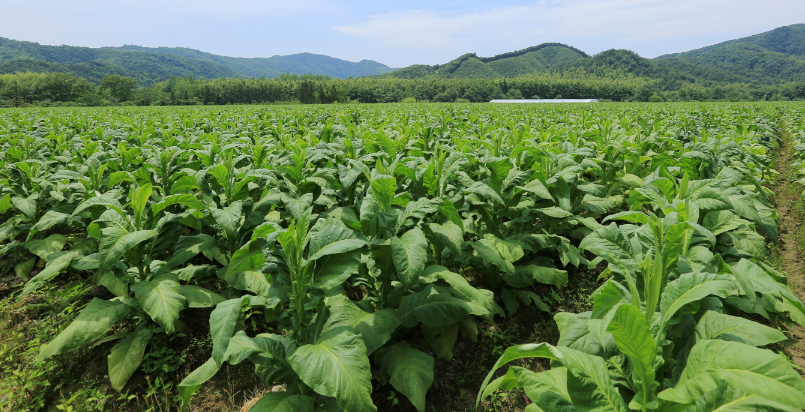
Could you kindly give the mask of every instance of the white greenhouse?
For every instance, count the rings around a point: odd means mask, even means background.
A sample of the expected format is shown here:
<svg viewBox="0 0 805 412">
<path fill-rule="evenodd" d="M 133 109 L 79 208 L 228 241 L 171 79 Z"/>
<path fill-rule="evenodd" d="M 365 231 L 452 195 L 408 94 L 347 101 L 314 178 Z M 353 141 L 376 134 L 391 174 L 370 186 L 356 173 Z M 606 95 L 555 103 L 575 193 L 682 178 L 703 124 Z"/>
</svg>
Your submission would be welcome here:
<svg viewBox="0 0 805 412">
<path fill-rule="evenodd" d="M 495 99 L 490 101 L 490 103 L 595 103 L 600 102 L 596 99 Z"/>
</svg>

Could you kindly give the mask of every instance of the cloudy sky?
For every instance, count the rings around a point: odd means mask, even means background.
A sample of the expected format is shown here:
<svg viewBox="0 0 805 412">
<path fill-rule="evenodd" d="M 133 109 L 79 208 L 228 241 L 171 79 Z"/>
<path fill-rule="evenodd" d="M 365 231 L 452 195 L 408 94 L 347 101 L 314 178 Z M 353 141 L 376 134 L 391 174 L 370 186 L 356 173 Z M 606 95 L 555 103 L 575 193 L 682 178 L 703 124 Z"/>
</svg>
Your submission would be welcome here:
<svg viewBox="0 0 805 412">
<path fill-rule="evenodd" d="M 131 1 L 109 0 L 0 0 L 0 37 L 57 45 L 62 44 L 93 47 L 133 44 L 145 46 L 183 46 L 222 55 L 242 57 L 265 57 L 305 52 L 324 54 L 352 61 L 372 59 L 397 68 L 419 63 L 428 64 L 444 63 L 464 53 L 474 52 L 481 56 L 490 56 L 547 42 L 567 43 L 591 54 L 614 48 L 631 49 L 646 57 L 688 50 L 773 29 L 780 26 L 805 22 L 805 0 L 513 0 L 494 2 L 472 0 L 424 1 L 262 0 L 147 0 Z"/>
</svg>

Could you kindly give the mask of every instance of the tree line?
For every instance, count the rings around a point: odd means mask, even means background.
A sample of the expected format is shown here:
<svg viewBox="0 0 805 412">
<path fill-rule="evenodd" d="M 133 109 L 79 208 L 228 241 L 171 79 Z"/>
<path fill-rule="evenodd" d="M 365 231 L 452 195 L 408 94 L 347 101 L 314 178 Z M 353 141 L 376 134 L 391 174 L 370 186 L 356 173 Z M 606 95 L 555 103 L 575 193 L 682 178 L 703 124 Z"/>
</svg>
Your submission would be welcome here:
<svg viewBox="0 0 805 412">
<path fill-rule="evenodd" d="M 208 79 L 189 77 L 175 77 L 148 87 L 139 87 L 135 78 L 108 74 L 97 84 L 69 73 L 35 73 L 29 72 L 0 75 L 0 107 L 45 106 L 162 105 L 213 105 L 281 103 L 322 104 L 355 102 L 366 103 L 419 102 L 486 102 L 492 99 L 521 98 L 593 98 L 612 101 L 697 101 L 720 100 L 740 101 L 805 99 L 805 82 L 776 85 L 749 85 L 745 84 L 705 85 L 698 83 L 676 82 L 672 85 L 661 80 L 621 73 L 618 77 L 608 73 L 600 75 L 581 70 L 558 73 L 538 74 L 505 79 L 461 79 L 455 78 L 405 79 L 379 78 L 335 79 L 318 75 L 283 75 L 277 78 L 234 78 Z"/>
</svg>

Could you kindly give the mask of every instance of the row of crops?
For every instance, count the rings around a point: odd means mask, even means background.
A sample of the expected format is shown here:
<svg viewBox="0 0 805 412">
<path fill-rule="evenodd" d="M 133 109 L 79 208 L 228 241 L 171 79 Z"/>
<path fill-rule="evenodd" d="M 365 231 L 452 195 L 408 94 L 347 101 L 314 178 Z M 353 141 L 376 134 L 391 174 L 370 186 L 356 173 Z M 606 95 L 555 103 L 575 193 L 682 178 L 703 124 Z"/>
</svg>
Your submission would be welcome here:
<svg viewBox="0 0 805 412">
<path fill-rule="evenodd" d="M 767 243 L 777 241 L 776 216 L 767 187 L 775 176 L 771 163 L 781 128 L 804 130 L 802 105 L 728 104 L 521 107 L 465 105 L 263 108 L 122 109 L 0 112 L 0 255 L 26 283 L 18 298 L 34 293 L 67 272 L 79 273 L 107 290 L 109 299 L 93 298 L 58 336 L 42 345 L 39 361 L 99 342 L 114 342 L 107 359 L 110 385 L 120 391 L 138 369 L 150 343 L 182 330 L 200 314 L 207 316 L 213 347 L 209 360 L 178 385 L 184 404 L 226 364 L 253 363 L 259 380 L 283 390 L 267 393 L 251 411 L 376 411 L 371 397 L 375 386 L 389 383 L 421 412 L 434 379 L 434 362 L 450 362 L 457 340 L 477 340 L 479 327 L 523 310 L 553 312 L 543 291 L 559 289 L 581 277 L 598 277 L 591 312 L 553 314 L 561 334 L 559 341 L 509 347 L 478 391 L 478 403 L 497 390 L 523 389 L 531 402 L 527 411 L 690 411 L 733 410 L 793 411 L 805 408 L 805 381 L 776 349 L 787 337 L 775 326 L 790 322 L 805 324 L 805 305 L 786 287 L 786 277 L 766 262 Z M 506 363 L 523 358 L 550 359 L 550 368 L 540 372 Z"/>
</svg>

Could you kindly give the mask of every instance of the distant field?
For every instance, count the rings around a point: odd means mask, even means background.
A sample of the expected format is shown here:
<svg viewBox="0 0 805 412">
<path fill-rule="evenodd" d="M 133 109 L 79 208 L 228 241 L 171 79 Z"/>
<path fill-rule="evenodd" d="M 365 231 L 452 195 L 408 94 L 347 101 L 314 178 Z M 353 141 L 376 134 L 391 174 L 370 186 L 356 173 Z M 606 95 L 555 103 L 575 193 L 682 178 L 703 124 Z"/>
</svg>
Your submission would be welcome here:
<svg viewBox="0 0 805 412">
<path fill-rule="evenodd" d="M 733 404 L 773 412 L 805 409 L 805 347 L 803 289 L 799 228 L 805 215 L 797 179 L 805 170 L 805 102 L 771 103 L 422 104 L 0 109 L 0 349 L 0 409 L 20 411 L 57 410 L 152 411 L 199 410 L 304 411 L 448 411 L 467 410 L 538 411 L 717 410 Z"/>
</svg>

